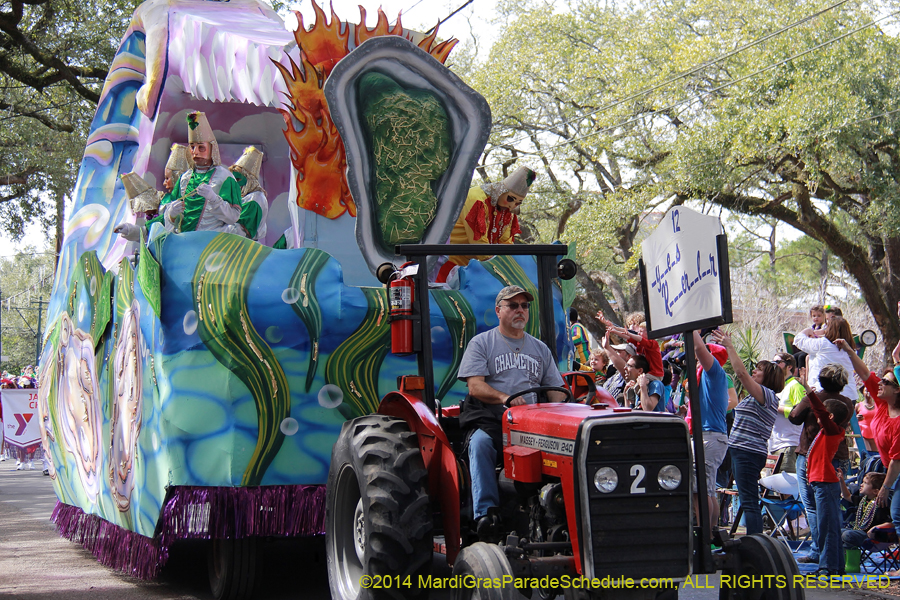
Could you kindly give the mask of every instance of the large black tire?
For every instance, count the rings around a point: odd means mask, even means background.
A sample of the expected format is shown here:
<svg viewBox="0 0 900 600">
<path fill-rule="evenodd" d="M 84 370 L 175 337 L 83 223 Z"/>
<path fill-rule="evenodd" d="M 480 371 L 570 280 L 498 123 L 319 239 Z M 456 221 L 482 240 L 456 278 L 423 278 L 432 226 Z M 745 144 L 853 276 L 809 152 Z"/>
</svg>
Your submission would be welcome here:
<svg viewBox="0 0 900 600">
<path fill-rule="evenodd" d="M 730 585 L 720 585 L 720 600 L 805 600 L 805 591 L 803 587 L 795 583 L 794 577 L 799 574 L 799 568 L 790 550 L 784 542 L 762 534 L 753 534 L 738 538 L 736 547 L 726 551 L 736 552 L 739 558 L 739 566 L 735 569 L 723 570 L 722 575 L 735 576 L 746 575 L 753 576 L 782 575 L 784 586 L 774 583 L 770 585 Z"/>
<path fill-rule="evenodd" d="M 512 570 L 509 561 L 502 549 L 497 545 L 478 542 L 463 549 L 456 559 L 453 570 L 453 576 L 464 583 L 487 579 L 501 581 L 504 576 L 512 576 Z M 452 600 L 513 600 L 521 597 L 513 584 L 498 587 L 488 587 L 484 585 L 466 585 L 452 591 Z"/>
<path fill-rule="evenodd" d="M 208 570 L 211 590 L 215 600 L 246 600 L 252 598 L 255 590 L 259 565 L 257 560 L 259 539 L 250 537 L 237 539 L 213 539 L 209 547 L 208 558 Z"/>
<path fill-rule="evenodd" d="M 417 437 L 400 418 L 372 415 L 346 422 L 333 449 L 326 494 L 326 557 L 330 591 L 333 600 L 428 598 L 428 586 L 419 587 L 420 576 L 426 579 L 431 575 L 433 553 L 432 518 L 427 491 L 427 475 L 418 445 Z"/>
</svg>

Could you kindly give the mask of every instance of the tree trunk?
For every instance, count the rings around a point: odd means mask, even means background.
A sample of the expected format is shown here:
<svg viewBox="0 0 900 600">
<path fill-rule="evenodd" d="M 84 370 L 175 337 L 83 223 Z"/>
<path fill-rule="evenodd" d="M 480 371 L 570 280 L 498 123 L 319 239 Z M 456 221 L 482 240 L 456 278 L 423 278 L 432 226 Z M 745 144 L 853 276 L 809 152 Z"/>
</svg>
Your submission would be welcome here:
<svg viewBox="0 0 900 600">
<path fill-rule="evenodd" d="M 594 316 L 600 311 L 609 319 L 614 321 L 619 320 L 613 308 L 606 298 L 602 288 L 579 265 L 576 275 L 579 282 L 585 291 L 584 295 L 575 297 L 573 304 L 579 314 L 579 321 L 598 341 L 605 333 L 605 327 Z"/>
<path fill-rule="evenodd" d="M 54 277 L 60 260 L 63 241 L 64 215 L 64 211 L 65 195 L 61 192 L 56 192 L 55 220 L 55 241 L 54 248 L 56 260 L 54 262 Z"/>
</svg>

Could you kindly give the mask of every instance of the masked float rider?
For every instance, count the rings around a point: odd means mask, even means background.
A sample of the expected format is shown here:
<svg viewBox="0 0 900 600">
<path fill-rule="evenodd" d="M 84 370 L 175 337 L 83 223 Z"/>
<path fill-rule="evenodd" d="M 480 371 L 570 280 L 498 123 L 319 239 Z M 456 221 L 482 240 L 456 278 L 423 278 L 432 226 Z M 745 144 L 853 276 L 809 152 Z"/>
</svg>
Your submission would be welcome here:
<svg viewBox="0 0 900 600">
<path fill-rule="evenodd" d="M 266 221 L 268 209 L 268 202 L 264 189 L 260 186 L 259 178 L 263 156 L 263 152 L 252 146 L 248 146 L 236 163 L 229 168 L 233 176 L 241 187 L 242 201 L 241 217 L 237 226 L 245 231 L 235 232 L 261 243 L 265 240 L 267 229 Z"/>
<path fill-rule="evenodd" d="M 160 206 L 160 215 L 147 223 L 161 222 L 167 231 L 178 233 L 193 231 L 220 231 L 242 235 L 244 231 L 255 230 L 258 223 L 258 206 L 249 208 L 246 215 L 242 209 L 240 187 L 228 169 L 222 166 L 217 142 L 205 114 L 200 111 L 187 114 L 189 148 L 195 166 L 182 176 L 172 195 L 178 197 Z M 243 229 L 233 226 L 236 224 L 242 225 Z"/>
<path fill-rule="evenodd" d="M 470 188 L 463 208 L 450 236 L 450 244 L 512 244 L 515 236 L 521 233 L 517 216 L 522 203 L 536 177 L 535 171 L 523 166 L 499 183 L 490 183 Z M 445 282 L 454 267 L 467 265 L 471 259 L 486 260 L 491 256 L 450 256 L 440 269 L 437 278 L 437 282 Z"/>
<path fill-rule="evenodd" d="M 132 212 L 137 218 L 137 224 L 121 223 L 113 231 L 120 234 L 127 240 L 134 242 L 138 241 L 144 218 L 149 218 L 153 222 L 160 205 L 169 203 L 177 198 L 176 185 L 184 173 L 192 169 L 194 164 L 187 146 L 180 144 L 173 144 L 165 167 L 163 185 L 165 192 L 157 191 L 140 176 L 134 172 L 122 174 L 121 178 Z"/>
</svg>

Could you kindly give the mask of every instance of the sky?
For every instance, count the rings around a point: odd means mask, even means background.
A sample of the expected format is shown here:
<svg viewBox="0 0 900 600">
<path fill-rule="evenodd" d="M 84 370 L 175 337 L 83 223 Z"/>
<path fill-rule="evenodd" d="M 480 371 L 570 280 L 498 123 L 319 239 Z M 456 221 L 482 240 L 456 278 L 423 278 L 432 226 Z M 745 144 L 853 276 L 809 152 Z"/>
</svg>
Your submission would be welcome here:
<svg viewBox="0 0 900 600">
<path fill-rule="evenodd" d="M 422 31 L 426 31 L 465 4 L 467 0 L 383 0 L 379 1 L 365 0 L 335 0 L 331 3 L 335 11 L 342 20 L 356 22 L 359 17 L 358 5 L 363 5 L 367 12 L 367 25 L 372 26 L 376 23 L 379 4 L 393 24 L 397 15 L 402 12 L 402 22 L 405 27 Z M 439 36 L 445 39 L 456 36 L 463 44 L 471 39 L 473 31 L 483 40 L 491 38 L 491 22 L 495 17 L 496 0 L 473 0 L 467 6 L 440 25 Z M 310 0 L 290 3 L 292 10 L 299 10 L 304 17 L 306 24 L 310 23 L 314 15 Z M 328 3 L 321 0 L 316 0 L 320 6 L 325 5 L 327 10 Z"/>
<path fill-rule="evenodd" d="M 366 7 L 368 26 L 374 26 L 377 20 L 377 11 L 380 4 L 392 25 L 402 10 L 404 27 L 426 31 L 464 4 L 467 0 L 379 0 L 333 0 L 332 5 L 338 17 L 345 21 L 357 22 L 360 16 L 358 5 Z M 457 37 L 462 45 L 472 41 L 473 34 L 479 36 L 480 52 L 485 54 L 493 40 L 491 22 L 495 17 L 496 0 L 473 0 L 469 5 L 440 25 L 439 34 L 441 38 Z M 37 224 L 27 228 L 24 238 L 16 243 L 0 233 L 0 257 L 14 256 L 26 245 L 34 246 L 38 251 L 42 251 L 48 235 Z M 311 0 L 292 2 L 289 7 L 302 13 L 307 27 L 315 20 Z M 330 14 L 327 1 L 316 0 L 320 6 L 325 5 L 326 14 Z M 295 26 L 289 17 L 286 24 Z"/>
</svg>

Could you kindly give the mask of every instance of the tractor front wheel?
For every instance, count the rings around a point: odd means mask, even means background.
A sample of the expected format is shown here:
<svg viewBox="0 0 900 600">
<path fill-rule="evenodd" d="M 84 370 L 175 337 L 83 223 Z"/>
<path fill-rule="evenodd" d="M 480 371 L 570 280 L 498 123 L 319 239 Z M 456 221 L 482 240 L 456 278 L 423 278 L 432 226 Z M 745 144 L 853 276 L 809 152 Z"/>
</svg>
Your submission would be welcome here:
<svg viewBox="0 0 900 600">
<path fill-rule="evenodd" d="M 458 556 L 454 565 L 453 574 L 455 578 L 460 578 L 462 585 L 453 590 L 452 600 L 513 600 L 520 597 L 513 584 L 502 585 L 503 577 L 512 577 L 512 571 L 508 558 L 498 545 L 477 542 L 463 549 Z M 492 585 L 497 582 L 502 582 L 498 588 Z"/>
<path fill-rule="evenodd" d="M 805 600 L 805 590 L 795 581 L 795 576 L 799 574 L 799 568 L 790 550 L 784 542 L 762 534 L 753 534 L 738 538 L 735 546 L 726 552 L 736 552 L 738 556 L 738 568 L 723 570 L 720 585 L 720 600 Z M 771 583 L 746 585 L 739 582 L 736 576 L 749 576 L 758 581 L 769 581 L 771 576 L 780 577 Z M 746 579 L 752 583 L 754 579 Z"/>
<path fill-rule="evenodd" d="M 417 437 L 402 419 L 372 414 L 346 422 L 333 449 L 326 494 L 326 560 L 331 596 L 334 600 L 427 598 L 428 586 L 419 587 L 420 576 L 427 580 L 431 573 L 433 548 L 431 514 L 427 492 L 427 475 L 418 445 Z"/>
</svg>

